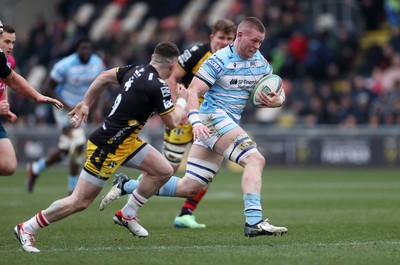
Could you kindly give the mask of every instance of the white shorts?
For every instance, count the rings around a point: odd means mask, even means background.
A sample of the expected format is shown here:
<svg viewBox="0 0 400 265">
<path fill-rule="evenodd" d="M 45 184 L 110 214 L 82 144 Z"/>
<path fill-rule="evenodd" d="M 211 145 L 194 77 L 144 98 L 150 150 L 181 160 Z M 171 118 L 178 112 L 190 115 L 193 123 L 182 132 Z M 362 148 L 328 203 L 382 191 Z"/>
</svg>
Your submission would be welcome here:
<svg viewBox="0 0 400 265">
<path fill-rule="evenodd" d="M 199 114 L 201 122 L 211 130 L 212 136 L 207 139 L 195 140 L 193 144 L 196 144 L 204 147 L 213 149 L 215 144 L 221 137 L 221 136 L 225 134 L 231 130 L 239 126 L 224 110 L 218 109 L 216 113 L 209 114 L 203 113 Z"/>
</svg>

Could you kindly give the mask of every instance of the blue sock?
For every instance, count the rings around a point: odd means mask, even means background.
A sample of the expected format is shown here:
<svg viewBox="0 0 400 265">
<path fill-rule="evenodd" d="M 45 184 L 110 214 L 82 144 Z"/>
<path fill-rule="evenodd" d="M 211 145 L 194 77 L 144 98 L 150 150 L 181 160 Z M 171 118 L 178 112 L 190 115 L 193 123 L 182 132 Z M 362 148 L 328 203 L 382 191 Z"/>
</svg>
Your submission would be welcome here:
<svg viewBox="0 0 400 265">
<path fill-rule="evenodd" d="M 35 173 L 39 174 L 45 170 L 46 170 L 47 166 L 46 165 L 46 157 L 44 157 L 40 158 L 36 163 L 37 163 L 37 172 Z"/>
<path fill-rule="evenodd" d="M 178 177 L 174 176 L 173 176 L 164 184 L 165 185 L 161 187 L 156 195 L 159 196 L 174 197 L 176 190 L 177 183 L 179 179 Z"/>
<path fill-rule="evenodd" d="M 244 212 L 246 220 L 246 221 L 249 225 L 253 225 L 258 223 L 258 222 L 262 221 L 262 209 L 260 201 L 260 194 L 250 193 L 246 193 L 243 197 L 244 201 L 244 205 L 245 207 Z"/>
<path fill-rule="evenodd" d="M 175 194 L 177 183 L 179 178 L 175 176 L 172 176 L 160 189 L 157 193 L 156 195 L 159 196 L 173 197 Z M 139 181 L 131 179 L 123 185 L 123 189 L 127 194 L 131 194 L 138 186 L 139 185 Z"/>
<path fill-rule="evenodd" d="M 123 190 L 127 193 L 125 194 L 130 194 L 138 187 L 139 183 L 139 181 L 137 180 L 131 179 L 125 183 L 122 188 L 123 188 Z"/>
<path fill-rule="evenodd" d="M 68 178 L 68 192 L 71 193 L 72 193 L 72 192 L 75 188 L 77 184 L 78 180 L 78 176 L 74 175 L 76 176 L 69 175 Z"/>
</svg>

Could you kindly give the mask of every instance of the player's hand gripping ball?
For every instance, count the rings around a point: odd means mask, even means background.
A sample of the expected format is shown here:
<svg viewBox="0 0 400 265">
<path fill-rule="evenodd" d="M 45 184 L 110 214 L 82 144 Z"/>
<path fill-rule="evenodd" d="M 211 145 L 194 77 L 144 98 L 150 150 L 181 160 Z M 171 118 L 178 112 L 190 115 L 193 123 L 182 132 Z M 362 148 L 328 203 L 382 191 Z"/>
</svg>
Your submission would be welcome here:
<svg viewBox="0 0 400 265">
<path fill-rule="evenodd" d="M 258 81 L 254 87 L 254 88 L 251 95 L 251 99 L 252 103 L 256 106 L 260 106 L 262 104 L 261 103 L 257 101 L 257 100 L 259 93 L 263 92 L 267 94 L 268 94 L 272 91 L 274 91 L 279 94 L 282 90 L 282 84 L 283 84 L 282 80 L 280 76 L 274 74 L 270 74 L 263 77 Z"/>
</svg>

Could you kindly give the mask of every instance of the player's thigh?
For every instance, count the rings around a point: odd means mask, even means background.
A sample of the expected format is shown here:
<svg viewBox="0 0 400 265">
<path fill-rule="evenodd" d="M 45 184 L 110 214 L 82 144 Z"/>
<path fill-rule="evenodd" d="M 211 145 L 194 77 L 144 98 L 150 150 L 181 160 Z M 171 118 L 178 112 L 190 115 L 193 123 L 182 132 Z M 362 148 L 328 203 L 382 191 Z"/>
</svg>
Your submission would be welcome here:
<svg viewBox="0 0 400 265">
<path fill-rule="evenodd" d="M 171 165 L 159 151 L 149 144 L 147 146 L 148 149 L 146 154 L 143 160 L 139 166 L 139 170 L 145 171 L 151 175 L 172 175 L 173 173 L 173 169 Z"/>
<path fill-rule="evenodd" d="M 237 126 L 220 137 L 217 141 L 214 146 L 214 150 L 220 154 L 223 154 L 232 143 L 241 135 L 247 135 L 247 134 L 241 127 Z"/>
<path fill-rule="evenodd" d="M 15 170 L 17 166 L 17 163 L 15 151 L 9 138 L 1 138 L 0 141 L 0 152 L 1 156 L 0 163 L 0 172 L 2 172 L 12 174 Z"/>
<path fill-rule="evenodd" d="M 220 155 L 212 150 L 204 146 L 200 142 L 195 142 L 192 146 L 188 158 L 186 166 L 186 170 L 185 175 L 183 179 L 184 182 L 188 182 L 187 187 L 203 187 L 209 184 L 213 180 L 220 168 L 224 158 Z M 199 183 L 192 182 L 194 181 Z M 197 184 L 200 183 L 200 186 Z"/>
<path fill-rule="evenodd" d="M 222 164 L 223 159 L 224 159 L 221 155 L 207 147 L 201 145 L 195 144 L 193 144 L 188 155 L 188 159 L 199 159 L 205 161 L 214 163 L 219 165 Z"/>
</svg>

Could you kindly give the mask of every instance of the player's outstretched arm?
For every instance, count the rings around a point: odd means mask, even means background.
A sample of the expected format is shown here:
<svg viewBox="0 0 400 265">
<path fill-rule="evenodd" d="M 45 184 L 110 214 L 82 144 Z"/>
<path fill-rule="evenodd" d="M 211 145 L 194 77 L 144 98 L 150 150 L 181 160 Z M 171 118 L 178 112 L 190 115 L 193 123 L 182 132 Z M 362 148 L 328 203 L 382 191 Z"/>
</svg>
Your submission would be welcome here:
<svg viewBox="0 0 400 265">
<path fill-rule="evenodd" d="M 72 116 L 70 120 L 71 125 L 73 125 L 76 129 L 82 121 L 87 122 L 87 118 L 89 114 L 89 110 L 99 95 L 110 85 L 119 85 L 116 74 L 116 68 L 112 68 L 112 69 L 102 72 L 91 84 L 86 92 L 84 99 L 73 108 L 68 114 Z"/>
<path fill-rule="evenodd" d="M 9 78 L 3 80 L 6 84 L 17 92 L 34 100 L 35 100 L 40 103 L 48 103 L 52 104 L 56 107 L 62 109 L 63 105 L 59 100 L 45 96 L 41 94 L 32 87 L 23 77 L 18 74 L 14 72 L 13 73 Z"/>
</svg>

